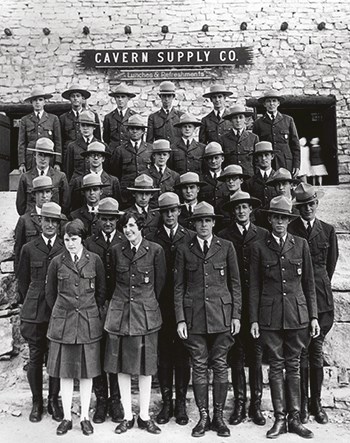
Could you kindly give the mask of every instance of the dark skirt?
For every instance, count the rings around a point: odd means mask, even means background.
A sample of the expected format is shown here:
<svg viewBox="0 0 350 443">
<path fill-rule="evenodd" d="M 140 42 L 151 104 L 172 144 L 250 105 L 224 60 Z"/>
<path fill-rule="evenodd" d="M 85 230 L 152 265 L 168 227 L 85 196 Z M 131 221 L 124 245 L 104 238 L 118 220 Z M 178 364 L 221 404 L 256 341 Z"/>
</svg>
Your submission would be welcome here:
<svg viewBox="0 0 350 443">
<path fill-rule="evenodd" d="M 47 365 L 47 371 L 50 376 L 60 378 L 74 378 L 78 379 L 85 378 L 93 378 L 101 374 L 100 353 L 100 341 L 88 344 L 62 344 L 54 342 L 49 342 L 49 353 Z"/>
<path fill-rule="evenodd" d="M 108 334 L 106 344 L 104 367 L 105 372 L 112 373 L 122 373 L 134 375 L 153 375 L 157 373 L 158 355 L 158 331 L 150 334 L 139 336 L 117 336 Z"/>
</svg>

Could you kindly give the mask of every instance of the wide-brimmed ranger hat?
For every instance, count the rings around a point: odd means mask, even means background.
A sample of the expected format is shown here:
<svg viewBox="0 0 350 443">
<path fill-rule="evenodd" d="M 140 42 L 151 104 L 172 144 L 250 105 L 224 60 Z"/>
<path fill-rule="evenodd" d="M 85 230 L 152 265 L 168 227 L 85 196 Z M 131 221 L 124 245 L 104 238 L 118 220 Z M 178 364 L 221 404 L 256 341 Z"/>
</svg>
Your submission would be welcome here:
<svg viewBox="0 0 350 443">
<path fill-rule="evenodd" d="M 109 93 L 109 96 L 114 97 L 118 96 L 119 95 L 125 95 L 129 97 L 129 98 L 133 98 L 136 97 L 136 94 L 132 92 L 128 86 L 124 84 L 119 84 L 114 90 Z"/>
<path fill-rule="evenodd" d="M 190 217 L 188 217 L 188 220 L 193 220 L 207 217 L 216 218 L 222 218 L 223 216 L 224 215 L 215 214 L 214 207 L 208 203 L 204 201 L 199 203 L 194 207 L 193 211 L 193 215 Z"/>
<path fill-rule="evenodd" d="M 38 86 L 32 89 L 31 94 L 29 97 L 25 98 L 24 102 L 29 102 L 37 98 L 42 97 L 45 99 L 49 99 L 53 97 L 54 96 L 50 93 L 46 93 L 42 87 Z"/>
<path fill-rule="evenodd" d="M 277 92 L 279 91 L 273 90 L 269 90 L 262 96 L 258 98 L 258 102 L 263 104 L 266 99 L 271 98 L 275 98 L 279 100 L 281 104 L 284 100 L 286 99 Z"/>
<path fill-rule="evenodd" d="M 181 208 L 185 204 L 181 204 L 179 198 L 177 194 L 172 192 L 164 192 L 159 196 L 158 201 L 158 207 L 152 210 L 155 211 L 161 211 L 171 209 L 176 207 Z"/>
<path fill-rule="evenodd" d="M 83 99 L 88 99 L 91 95 L 91 93 L 87 90 L 83 88 L 77 84 L 73 84 L 66 90 L 61 94 L 64 99 L 70 100 L 70 97 L 72 93 L 79 93 L 85 98 Z"/>
<path fill-rule="evenodd" d="M 256 144 L 254 147 L 254 151 L 250 152 L 249 155 L 257 155 L 263 153 L 269 153 L 273 154 L 279 151 L 273 149 L 272 143 L 267 141 L 262 141 L 257 143 Z"/>
<path fill-rule="evenodd" d="M 181 188 L 182 186 L 186 186 L 191 184 L 195 184 L 199 186 L 206 185 L 206 183 L 201 181 L 200 182 L 199 175 L 196 173 L 192 172 L 188 172 L 181 175 L 180 174 L 179 182 L 174 185 L 175 188 Z"/>
<path fill-rule="evenodd" d="M 253 111 L 252 110 L 247 108 L 243 105 L 235 105 L 229 109 L 228 114 L 224 115 L 222 119 L 229 120 L 234 116 L 239 115 L 243 115 L 247 117 L 253 115 Z"/>
<path fill-rule="evenodd" d="M 101 187 L 101 188 L 109 186 L 109 184 L 103 184 L 99 175 L 94 173 L 91 173 L 84 176 L 82 182 L 81 186 L 77 189 L 83 190 L 94 187 Z"/>
<path fill-rule="evenodd" d="M 293 214 L 292 210 L 293 208 L 292 200 L 282 195 L 273 198 L 270 202 L 269 208 L 268 210 L 264 209 L 261 209 L 261 211 L 266 213 L 269 214 L 286 215 L 290 218 L 296 218 L 300 216 L 296 214 Z"/>
<path fill-rule="evenodd" d="M 266 182 L 267 185 L 272 186 L 276 185 L 276 183 L 283 181 L 287 181 L 291 183 L 298 184 L 299 184 L 301 180 L 292 178 L 291 172 L 288 170 L 284 168 L 280 168 L 273 174 L 272 174 Z"/>
<path fill-rule="evenodd" d="M 175 95 L 176 91 L 174 83 L 173 83 L 170 81 L 164 81 L 160 84 L 159 89 L 159 95 L 169 95 L 167 94 Z"/>
<path fill-rule="evenodd" d="M 221 145 L 217 142 L 210 142 L 205 148 L 203 156 L 203 158 L 206 158 L 218 155 L 225 155 Z"/>
<path fill-rule="evenodd" d="M 81 152 L 80 156 L 86 157 L 94 153 L 98 153 L 106 157 L 107 156 L 111 156 L 111 154 L 110 152 L 106 150 L 106 146 L 104 143 L 97 141 L 91 142 L 88 146 L 86 151 Z"/>
<path fill-rule="evenodd" d="M 159 139 L 155 141 L 154 140 L 152 147 L 152 154 L 156 153 L 171 152 L 172 150 L 170 146 L 170 142 L 167 140 L 163 139 Z"/>
<path fill-rule="evenodd" d="M 41 212 L 40 216 L 43 217 L 52 218 L 60 220 L 67 220 L 66 216 L 63 214 L 61 208 L 57 203 L 53 202 L 47 202 L 42 205 Z"/>
<path fill-rule="evenodd" d="M 52 178 L 46 175 L 42 175 L 44 176 L 39 176 L 33 179 L 32 184 L 32 193 L 45 190 L 52 190 L 53 188 Z"/>
<path fill-rule="evenodd" d="M 82 111 L 79 115 L 79 123 L 82 124 L 87 124 L 93 126 L 99 126 L 99 123 L 95 121 L 95 115 L 92 111 L 86 110 L 84 111 Z"/>
<path fill-rule="evenodd" d="M 237 205 L 243 203 L 247 203 L 253 207 L 253 208 L 257 208 L 261 205 L 261 201 L 255 197 L 251 197 L 249 193 L 239 190 L 237 190 L 234 194 L 230 196 L 230 201 L 225 203 L 222 207 L 222 209 L 227 211 L 228 210 L 232 209 Z"/>
<path fill-rule="evenodd" d="M 146 129 L 147 127 L 147 125 L 142 117 L 138 114 L 132 114 L 134 115 L 130 116 L 126 124 L 125 122 L 123 126 L 140 128 Z"/>
<path fill-rule="evenodd" d="M 189 113 L 185 113 L 180 116 L 180 118 L 179 122 L 176 123 L 172 126 L 176 127 L 180 127 L 186 124 L 191 124 L 197 127 L 201 126 L 202 124 L 196 117 Z"/>
<path fill-rule="evenodd" d="M 220 84 L 218 84 L 210 86 L 209 90 L 203 94 L 203 97 L 208 98 L 212 97 L 214 95 L 221 94 L 225 96 L 231 96 L 233 93 L 227 89 L 224 85 Z"/>
<path fill-rule="evenodd" d="M 28 151 L 43 153 L 47 155 L 61 155 L 61 153 L 55 152 L 54 149 L 54 143 L 51 139 L 44 137 L 42 137 L 36 140 L 35 148 L 28 148 L 27 147 Z"/>
<path fill-rule="evenodd" d="M 153 183 L 153 179 L 149 176 L 145 174 L 142 174 L 135 178 L 134 183 L 134 187 L 127 187 L 127 190 L 135 192 L 155 192 L 160 191 L 160 188 L 155 188 Z"/>
<path fill-rule="evenodd" d="M 244 180 L 250 178 L 250 175 L 243 173 L 243 168 L 239 165 L 229 165 L 224 168 L 224 169 L 222 173 L 218 178 L 217 176 L 217 180 L 225 182 L 228 177 L 239 177 L 243 179 Z"/>
<path fill-rule="evenodd" d="M 124 214 L 124 213 L 125 212 L 119 211 L 119 205 L 118 201 L 111 197 L 106 197 L 102 199 L 101 199 L 98 207 L 97 214 L 101 216 L 101 215 L 120 216 Z"/>
<path fill-rule="evenodd" d="M 316 190 L 311 184 L 301 182 L 294 190 L 294 197 L 293 204 L 294 206 L 298 206 L 316 201 L 324 196 L 324 191 L 318 189 Z"/>
</svg>

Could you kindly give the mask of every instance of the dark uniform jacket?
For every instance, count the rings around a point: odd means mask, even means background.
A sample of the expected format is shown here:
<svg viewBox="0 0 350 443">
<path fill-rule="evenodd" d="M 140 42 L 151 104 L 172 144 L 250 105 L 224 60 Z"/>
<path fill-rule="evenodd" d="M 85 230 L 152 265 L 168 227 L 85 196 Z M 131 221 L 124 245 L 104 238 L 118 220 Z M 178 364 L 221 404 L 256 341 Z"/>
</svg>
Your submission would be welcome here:
<svg viewBox="0 0 350 443">
<path fill-rule="evenodd" d="M 45 283 L 48 266 L 53 258 L 62 252 L 63 246 L 63 242 L 57 235 L 50 251 L 41 235 L 40 236 L 24 246 L 20 257 L 18 279 L 18 290 L 21 303 L 23 303 L 20 316 L 22 321 L 33 323 L 48 323 L 50 314 L 45 298 Z"/>
<path fill-rule="evenodd" d="M 244 130 L 238 139 L 237 135 L 236 135 L 233 130 L 230 130 L 220 138 L 219 144 L 220 143 L 225 153 L 225 165 L 229 165 L 234 164 L 238 165 L 242 167 L 244 173 L 252 176 L 254 173 L 253 156 L 250 154 L 254 151 L 256 143 L 259 142 L 259 138 L 254 134 L 249 131 Z"/>
<path fill-rule="evenodd" d="M 93 252 L 99 256 L 103 262 L 106 276 L 106 296 L 107 300 L 111 299 L 114 289 L 112 286 L 112 279 L 111 272 L 112 274 L 111 252 L 112 246 L 125 240 L 125 236 L 117 231 L 109 245 L 107 243 L 101 231 L 100 232 L 87 238 L 85 242 L 85 246 L 89 251 Z"/>
<path fill-rule="evenodd" d="M 70 253 L 66 250 L 52 260 L 48 270 L 46 288 L 46 300 L 50 310 L 52 310 L 47 336 L 52 341 L 65 344 L 86 344 L 95 342 L 101 339 L 103 328 L 99 310 L 105 304 L 105 274 L 103 264 L 98 255 L 88 251 L 84 248 L 81 258 L 76 264 L 72 261 Z"/>
<path fill-rule="evenodd" d="M 133 110 L 127 107 L 126 111 L 123 111 L 123 117 L 122 119 L 119 112 L 117 108 L 105 116 L 103 124 L 103 139 L 105 143 L 109 146 L 111 153 L 117 147 L 129 140 L 129 136 L 128 127 L 124 125 L 128 122 L 129 117 L 137 113 Z"/>
<path fill-rule="evenodd" d="M 275 157 L 274 161 L 276 170 L 282 167 L 287 169 L 292 172 L 292 168 L 300 168 L 300 145 L 297 130 L 293 118 L 287 115 L 278 112 L 274 121 L 266 114 L 254 122 L 252 131 L 258 136 L 260 141 L 268 141 L 272 143 L 274 150 L 279 151 L 275 153 Z"/>
<path fill-rule="evenodd" d="M 33 152 L 28 150 L 28 148 L 35 148 L 36 141 L 40 138 L 44 137 L 48 138 L 54 142 L 54 148 L 55 152 L 62 153 L 62 146 L 60 125 L 58 117 L 54 114 L 50 114 L 44 111 L 40 120 L 38 120 L 34 112 L 23 117 L 22 117 L 19 130 L 18 147 L 18 165 L 24 164 L 28 170 L 36 165 L 33 159 Z M 62 161 L 59 155 L 55 160 L 58 164 Z"/>
<path fill-rule="evenodd" d="M 213 110 L 208 114 L 202 118 L 202 125 L 199 131 L 199 142 L 200 142 L 206 145 L 210 142 L 214 141 L 220 143 L 220 137 L 224 135 L 228 131 L 232 128 L 231 122 L 222 118 L 219 122 L 216 115 Z M 227 115 L 229 113 L 225 108 L 223 115 Z"/>
<path fill-rule="evenodd" d="M 178 222 L 179 224 L 187 229 L 194 231 L 195 229 L 193 220 L 189 220 L 190 214 L 187 208 L 185 205 L 181 207 L 181 212 L 178 218 Z"/>
<path fill-rule="evenodd" d="M 33 186 L 33 179 L 39 176 L 38 169 L 35 167 L 29 171 L 21 175 L 20 178 L 16 198 L 16 206 L 18 214 L 22 215 L 26 212 L 32 211 L 35 207 L 35 196 L 32 192 Z M 68 214 L 70 203 L 70 195 L 68 183 L 66 176 L 63 172 L 57 171 L 50 166 L 47 175 L 52 179 L 53 187 L 51 202 L 52 201 L 60 205 L 63 213 Z"/>
<path fill-rule="evenodd" d="M 251 322 L 258 322 L 260 329 L 274 330 L 293 329 L 300 329 L 308 327 L 310 320 L 318 317 L 315 287 L 311 257 L 307 241 L 299 237 L 288 234 L 282 252 L 280 252 L 280 247 L 270 233 L 267 238 L 256 243 L 252 246 L 250 260 L 249 316 Z"/>
<path fill-rule="evenodd" d="M 78 176 L 83 176 L 89 173 L 90 164 L 87 157 L 84 157 L 80 154 L 87 151 L 87 144 L 85 140 L 81 135 L 74 141 L 69 143 L 67 147 L 65 169 L 67 177 L 69 182 L 73 179 Z M 94 136 L 90 142 L 91 143 L 97 140 Z"/>
<path fill-rule="evenodd" d="M 121 335 L 136 336 L 149 334 L 160 329 L 162 322 L 161 314 L 158 302 L 166 277 L 166 269 L 164 252 L 161 246 L 143 239 L 134 257 L 128 240 L 113 246 L 112 251 L 112 265 L 115 290 L 108 309 L 105 326 L 105 330 L 113 335 Z"/>
<path fill-rule="evenodd" d="M 172 149 L 171 155 L 169 161 L 169 167 L 177 172 L 181 175 L 187 172 L 194 172 L 198 174 L 202 174 L 203 164 L 203 158 L 205 146 L 193 139 L 190 144 L 188 150 L 182 138 L 181 137 L 174 140 L 174 142 L 171 147 Z"/>
<path fill-rule="evenodd" d="M 142 232 L 144 237 L 147 237 L 151 234 L 155 232 L 158 228 L 161 222 L 160 212 L 156 211 L 151 211 L 149 206 L 145 221 L 145 225 Z M 138 213 L 138 211 L 136 206 L 135 204 L 130 207 L 126 209 L 125 208 L 125 212 L 133 212 Z"/>
<path fill-rule="evenodd" d="M 176 253 L 174 279 L 174 292 L 175 314 L 177 323 L 186 321 L 189 332 L 193 334 L 220 333 L 230 330 L 232 318 L 241 319 L 241 293 L 239 272 L 236 254 L 232 243 L 217 237 L 213 236 L 209 250 L 205 257 L 196 237 L 178 248 Z"/>
<path fill-rule="evenodd" d="M 98 219 L 97 214 L 93 213 L 90 213 L 86 204 L 85 205 L 75 210 L 70 213 L 70 219 L 72 220 L 76 219 L 80 219 L 83 223 L 86 230 L 88 236 L 97 234 L 100 228 Z"/>
<path fill-rule="evenodd" d="M 156 140 L 161 139 L 169 140 L 172 145 L 176 137 L 181 137 L 181 129 L 178 127 L 174 127 L 174 124 L 178 123 L 183 112 L 172 108 L 167 115 L 162 107 L 161 109 L 149 115 L 148 119 L 148 123 L 147 136 L 146 140 L 149 144 Z"/>
<path fill-rule="evenodd" d="M 304 238 L 308 241 L 312 260 L 316 289 L 318 313 L 320 313 L 334 310 L 334 304 L 331 286 L 331 280 L 335 269 L 339 254 L 336 234 L 333 226 L 322 221 L 316 218 L 309 237 L 302 221 L 298 218 L 289 224 L 288 229 L 291 234 Z"/>
<path fill-rule="evenodd" d="M 104 185 L 109 185 L 102 189 L 102 194 L 101 198 L 110 197 L 115 198 L 119 203 L 121 200 L 121 192 L 119 180 L 115 177 L 109 174 L 103 170 L 101 174 L 101 180 Z M 84 197 L 80 189 L 82 184 L 83 176 L 77 176 L 70 181 L 69 185 L 71 200 L 71 209 L 74 210 L 80 207 L 84 204 Z"/>
<path fill-rule="evenodd" d="M 41 228 L 39 215 L 35 212 L 29 212 L 19 217 L 15 229 L 14 236 L 15 240 L 14 247 L 14 268 L 17 275 L 20 256 L 20 254 L 23 246 L 27 243 L 33 240 L 39 236 L 41 232 Z"/>
<path fill-rule="evenodd" d="M 225 183 L 217 180 L 213 178 L 209 171 L 201 176 L 201 181 L 206 183 L 206 185 L 201 186 L 200 191 L 200 200 L 205 201 L 213 206 L 217 211 L 218 207 L 218 204 L 225 196 L 229 194 L 229 192 Z"/>
<path fill-rule="evenodd" d="M 150 204 L 151 207 L 158 207 L 158 199 L 159 195 L 165 192 L 174 192 L 174 186 L 179 180 L 180 175 L 176 172 L 167 167 L 164 170 L 163 174 L 161 175 L 156 167 L 152 164 L 143 172 L 153 178 L 154 187 L 160 188 L 160 191 L 154 192 Z"/>
</svg>

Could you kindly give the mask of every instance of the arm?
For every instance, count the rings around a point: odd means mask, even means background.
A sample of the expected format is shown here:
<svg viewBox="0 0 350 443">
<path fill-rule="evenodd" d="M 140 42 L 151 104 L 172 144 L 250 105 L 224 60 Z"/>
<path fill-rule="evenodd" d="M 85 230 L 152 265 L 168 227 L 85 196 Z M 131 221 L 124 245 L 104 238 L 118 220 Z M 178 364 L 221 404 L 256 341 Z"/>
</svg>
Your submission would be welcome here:
<svg viewBox="0 0 350 443">
<path fill-rule="evenodd" d="M 70 202 L 70 191 L 66 175 L 62 173 L 63 174 L 60 181 L 59 198 L 60 204 L 62 208 L 62 212 L 65 214 L 69 214 Z"/>
<path fill-rule="evenodd" d="M 66 162 L 65 169 L 68 182 L 70 181 L 73 174 L 74 168 L 74 142 L 70 142 L 67 147 L 66 158 Z"/>
<path fill-rule="evenodd" d="M 289 145 L 292 153 L 293 159 L 292 167 L 293 169 L 293 176 L 295 176 L 296 175 L 295 170 L 299 170 L 300 166 L 300 146 L 299 139 L 296 127 L 293 119 L 291 119 L 290 125 L 289 129 L 290 137 Z"/>
<path fill-rule="evenodd" d="M 153 143 L 154 139 L 154 129 L 153 131 L 154 125 L 154 114 L 151 114 L 148 118 L 148 125 L 146 141 L 148 143 Z"/>
<path fill-rule="evenodd" d="M 23 246 L 26 242 L 25 233 L 25 224 L 23 220 L 24 219 L 20 217 L 15 228 L 15 232 L 14 237 L 15 237 L 14 250 L 14 268 L 16 276 L 19 268 L 20 255 Z"/>
<path fill-rule="evenodd" d="M 19 295 L 20 303 L 23 303 L 25 299 L 29 286 L 31 279 L 30 256 L 28 247 L 23 247 L 22 251 L 20 255 L 19 263 L 18 268 L 22 271 L 17 274 L 18 282 L 18 291 Z"/>
<path fill-rule="evenodd" d="M 46 302 L 50 310 L 51 312 L 53 308 L 57 298 L 58 287 L 57 280 L 57 271 L 58 265 L 56 260 L 53 260 L 49 266 L 46 278 L 45 290 L 45 294 Z"/>
<path fill-rule="evenodd" d="M 259 313 L 260 296 L 261 290 L 261 271 L 260 254 L 257 245 L 253 245 L 251 250 L 250 261 L 250 272 L 249 295 L 249 315 L 250 323 L 258 323 Z"/>
<path fill-rule="evenodd" d="M 185 322 L 185 318 L 183 302 L 184 296 L 186 289 L 186 284 L 185 277 L 186 279 L 185 262 L 185 254 L 184 249 L 180 246 L 176 252 L 174 270 L 174 302 L 176 323 Z"/>
<path fill-rule="evenodd" d="M 307 302 L 309 314 L 310 321 L 318 318 L 318 314 L 316 294 L 312 261 L 310 252 L 308 244 L 306 240 L 302 238 L 303 244 L 303 258 L 302 281 L 302 288 Z"/>
<path fill-rule="evenodd" d="M 99 124 L 96 126 L 94 132 L 94 136 L 98 139 L 96 140 L 102 141 L 101 134 L 101 124 L 98 113 L 94 111 L 95 119 L 95 123 Z"/>
<path fill-rule="evenodd" d="M 103 123 L 103 139 L 106 144 L 109 145 L 111 140 L 110 122 L 108 116 L 105 116 Z"/>
<path fill-rule="evenodd" d="M 167 270 L 166 269 L 165 254 L 163 249 L 161 246 L 157 245 L 157 249 L 155 253 L 154 261 L 155 279 L 155 292 L 157 300 L 159 300 L 160 295 L 165 283 L 166 275 Z"/>
<path fill-rule="evenodd" d="M 232 243 L 230 241 L 227 257 L 228 271 L 228 287 L 231 294 L 232 300 L 233 311 L 232 312 L 232 318 L 240 320 L 241 316 L 242 299 L 240 277 L 238 264 L 236 252 Z"/>
<path fill-rule="evenodd" d="M 22 174 L 20 178 L 16 196 L 16 208 L 19 215 L 23 215 L 25 213 L 27 205 L 27 183 L 23 174 Z"/>
<path fill-rule="evenodd" d="M 202 119 L 202 125 L 200 126 L 199 133 L 199 137 L 198 139 L 200 143 L 207 144 L 206 127 L 205 121 L 206 120 Z"/>
<path fill-rule="evenodd" d="M 62 144 L 61 129 L 59 119 L 56 115 L 54 115 L 53 128 L 53 136 L 54 140 L 55 152 L 62 154 Z M 58 155 L 60 156 L 54 156 L 56 157 L 54 161 L 55 164 L 61 164 L 62 162 L 62 155 Z"/>
<path fill-rule="evenodd" d="M 25 159 L 27 144 L 26 126 L 25 121 L 22 117 L 20 124 L 18 140 L 18 161 L 19 167 L 24 166 L 24 170 L 20 172 L 25 172 Z"/>
<path fill-rule="evenodd" d="M 327 271 L 330 281 L 332 278 L 334 273 L 338 258 L 339 254 L 337 237 L 335 231 L 334 227 L 332 225 L 329 237 L 329 245 L 327 257 Z"/>
<path fill-rule="evenodd" d="M 95 256 L 96 262 L 95 260 L 96 274 L 95 297 L 98 307 L 102 307 L 104 305 L 106 298 L 106 280 L 104 266 L 100 257 L 96 254 Z"/>
</svg>

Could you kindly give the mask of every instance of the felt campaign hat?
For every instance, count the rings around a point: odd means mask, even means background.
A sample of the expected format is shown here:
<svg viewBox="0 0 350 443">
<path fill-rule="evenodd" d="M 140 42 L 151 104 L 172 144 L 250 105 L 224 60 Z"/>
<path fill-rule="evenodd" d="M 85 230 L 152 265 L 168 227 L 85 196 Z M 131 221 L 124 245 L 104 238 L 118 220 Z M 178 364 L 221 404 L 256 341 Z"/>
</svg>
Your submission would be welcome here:
<svg viewBox="0 0 350 443">
<path fill-rule="evenodd" d="M 279 94 L 278 91 L 274 90 L 269 90 L 262 96 L 258 98 L 258 102 L 260 103 L 264 103 L 265 100 L 269 98 L 275 98 L 279 100 L 281 104 L 285 100 L 284 97 Z"/>
<path fill-rule="evenodd" d="M 205 148 L 203 156 L 203 158 L 205 158 L 217 155 L 225 155 L 221 145 L 217 142 L 210 142 Z"/>
<path fill-rule="evenodd" d="M 270 202 L 269 208 L 268 210 L 262 209 L 260 210 L 269 214 L 286 215 L 290 218 L 296 218 L 300 216 L 296 214 L 293 214 L 292 209 L 293 207 L 292 200 L 282 195 L 273 198 Z"/>
<path fill-rule="evenodd" d="M 89 144 L 86 151 L 81 152 L 80 156 L 86 157 L 93 153 L 97 153 L 101 154 L 106 157 L 107 156 L 111 156 L 111 154 L 110 152 L 106 150 L 106 146 L 104 143 L 97 141 L 93 141 L 93 142 Z"/>
<path fill-rule="evenodd" d="M 39 176 L 34 178 L 32 182 L 32 193 L 34 193 L 38 191 L 48 190 L 52 190 L 53 188 L 52 178 L 46 175 Z"/>
<path fill-rule="evenodd" d="M 167 152 L 171 152 L 172 150 L 170 146 L 170 142 L 167 140 L 163 139 L 159 139 L 155 141 L 154 140 L 152 147 L 152 154 L 157 153 Z"/>
<path fill-rule="evenodd" d="M 294 196 L 293 205 L 296 206 L 301 205 L 315 201 L 323 197 L 324 195 L 324 191 L 317 189 L 317 190 L 311 185 L 310 184 L 301 182 L 294 190 Z"/>
<path fill-rule="evenodd" d="M 152 210 L 155 211 L 160 211 L 184 206 L 184 204 L 181 204 L 179 198 L 177 194 L 173 192 L 164 192 L 159 196 L 158 201 L 158 207 Z"/>
<path fill-rule="evenodd" d="M 156 192 L 160 190 L 160 188 L 155 188 L 153 183 L 153 179 L 149 176 L 145 174 L 142 174 L 135 178 L 134 183 L 134 187 L 127 187 L 127 190 L 135 192 Z"/>
<path fill-rule="evenodd" d="M 42 205 L 41 212 L 40 216 L 43 217 L 52 218 L 60 220 L 67 220 L 66 216 L 62 213 L 61 208 L 57 203 L 53 202 L 47 202 Z"/>
<path fill-rule="evenodd" d="M 82 190 L 87 189 L 93 187 L 106 187 L 110 185 L 102 183 L 100 176 L 94 173 L 89 173 L 83 177 L 82 184 L 78 189 Z"/>
<path fill-rule="evenodd" d="M 208 217 L 217 218 L 221 218 L 224 216 L 215 214 L 214 207 L 208 203 L 204 201 L 203 201 L 199 203 L 194 207 L 192 216 L 187 219 L 190 220 L 194 220 L 200 218 Z"/>
<path fill-rule="evenodd" d="M 216 84 L 211 86 L 207 92 L 203 94 L 203 97 L 208 98 L 212 97 L 214 95 L 221 94 L 225 96 L 231 96 L 232 94 L 232 92 L 227 89 L 224 85 L 220 84 Z"/>
<path fill-rule="evenodd" d="M 99 123 L 95 121 L 95 114 L 92 112 L 88 110 L 83 110 L 79 115 L 79 123 L 82 124 L 87 124 L 93 126 L 99 126 Z"/>
<path fill-rule="evenodd" d="M 133 98 L 136 97 L 136 94 L 132 92 L 128 86 L 124 84 L 119 84 L 114 90 L 109 93 L 109 96 L 114 97 L 118 96 L 119 95 L 125 95 L 129 97 L 129 98 Z"/>
<path fill-rule="evenodd" d="M 47 155 L 62 155 L 59 153 L 54 151 L 54 144 L 52 140 L 46 137 L 42 137 L 36 140 L 35 148 L 26 148 L 30 151 L 43 153 Z"/>
<path fill-rule="evenodd" d="M 237 190 L 234 194 L 230 196 L 230 201 L 226 203 L 222 206 L 222 209 L 225 210 L 233 209 L 237 204 L 243 203 L 247 203 L 253 207 L 254 208 L 261 206 L 261 201 L 255 197 L 251 197 L 249 193 L 241 190 Z"/>
<path fill-rule="evenodd" d="M 179 182 L 174 185 L 175 188 L 179 188 L 186 185 L 195 184 L 199 186 L 207 184 L 204 182 L 200 181 L 199 176 L 197 173 L 192 172 L 188 172 L 181 175 L 180 174 Z"/>
<path fill-rule="evenodd" d="M 253 115 L 253 111 L 252 110 L 248 110 L 244 105 L 235 105 L 229 109 L 228 114 L 224 115 L 222 119 L 229 120 L 234 116 L 237 115 L 242 115 L 242 114 L 247 117 Z"/>
<path fill-rule="evenodd" d="M 128 123 L 124 123 L 124 126 L 130 127 L 134 127 L 146 129 L 147 127 L 147 125 L 141 116 L 137 114 L 134 114 L 130 116 L 127 122 Z"/>
<path fill-rule="evenodd" d="M 280 168 L 273 174 L 272 174 L 266 182 L 269 186 L 273 186 L 278 182 L 283 181 L 287 181 L 291 183 L 297 184 L 301 183 L 299 179 L 293 179 L 291 174 L 290 171 L 284 168 Z"/>
<path fill-rule="evenodd" d="M 229 177 L 239 177 L 243 179 L 247 179 L 251 177 L 247 174 L 243 173 L 243 170 L 241 166 L 233 164 L 234 165 L 229 165 L 225 167 L 222 173 L 222 174 L 216 179 L 220 181 L 225 181 Z"/>
<path fill-rule="evenodd" d="M 63 98 L 69 100 L 72 93 L 79 93 L 85 98 L 83 99 L 88 99 L 91 95 L 91 93 L 87 90 L 81 87 L 77 84 L 73 84 L 66 90 L 61 94 Z"/>
<path fill-rule="evenodd" d="M 119 205 L 118 201 L 111 197 L 106 197 L 100 200 L 97 212 L 100 215 L 122 216 L 125 212 L 119 211 Z"/>
<path fill-rule="evenodd" d="M 192 124 L 195 126 L 201 126 L 202 124 L 196 117 L 189 113 L 185 113 L 180 116 L 180 118 L 179 122 L 176 123 L 172 126 L 176 127 L 180 127 L 186 124 Z"/>
<path fill-rule="evenodd" d="M 175 95 L 176 90 L 175 87 L 174 83 L 173 83 L 170 81 L 164 81 L 160 84 L 159 89 L 159 93 L 157 94 L 161 95 L 166 94 L 166 95 L 170 94 Z"/>
<path fill-rule="evenodd" d="M 49 93 L 46 93 L 42 87 L 38 86 L 37 86 L 32 89 L 31 94 L 29 97 L 25 98 L 25 100 L 23 101 L 29 102 L 37 98 L 42 97 L 45 99 L 49 99 L 53 97 L 53 95 Z"/>
</svg>

